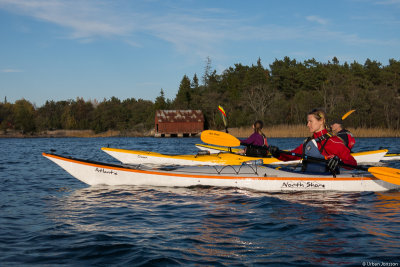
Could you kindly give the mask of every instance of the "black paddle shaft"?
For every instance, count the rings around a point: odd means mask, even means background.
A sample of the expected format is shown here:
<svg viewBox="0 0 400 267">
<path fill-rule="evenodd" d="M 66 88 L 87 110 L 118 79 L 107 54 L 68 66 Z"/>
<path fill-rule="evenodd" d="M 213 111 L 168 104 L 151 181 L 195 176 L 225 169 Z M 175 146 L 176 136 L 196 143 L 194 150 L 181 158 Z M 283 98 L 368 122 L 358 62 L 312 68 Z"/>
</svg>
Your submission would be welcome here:
<svg viewBox="0 0 400 267">
<path fill-rule="evenodd" d="M 283 154 L 300 157 L 301 159 L 316 162 L 322 162 L 327 163 L 328 160 L 305 155 L 299 154 L 293 152 L 278 150 L 278 152 Z M 368 169 L 368 168 L 346 164 L 340 161 L 339 164 L 340 166 L 355 169 L 367 171 Z"/>
</svg>

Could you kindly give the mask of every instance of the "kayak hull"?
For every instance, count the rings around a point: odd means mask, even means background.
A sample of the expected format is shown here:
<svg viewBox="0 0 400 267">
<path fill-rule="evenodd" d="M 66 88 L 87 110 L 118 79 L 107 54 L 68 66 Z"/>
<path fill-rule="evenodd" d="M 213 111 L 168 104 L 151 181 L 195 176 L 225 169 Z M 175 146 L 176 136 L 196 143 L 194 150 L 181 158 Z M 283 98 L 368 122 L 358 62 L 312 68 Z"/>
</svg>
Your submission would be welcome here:
<svg viewBox="0 0 400 267">
<path fill-rule="evenodd" d="M 244 162 L 258 160 L 262 160 L 264 164 L 296 164 L 301 162 L 299 160 L 291 161 L 281 161 L 273 157 L 259 158 L 253 157 L 249 157 L 228 152 L 204 155 L 168 155 L 147 151 L 140 151 L 103 147 L 102 150 L 119 161 L 125 164 L 143 164 L 147 165 L 151 164 L 158 165 L 187 165 L 191 166 L 204 165 L 240 165 Z M 375 151 L 361 152 L 353 154 L 358 163 L 378 163 L 384 156 L 388 150 L 377 150 Z"/>
<path fill-rule="evenodd" d="M 232 187 L 250 189 L 258 191 L 383 191 L 395 189 L 399 189 L 400 186 L 385 182 L 374 177 L 370 174 L 365 172 L 351 172 L 340 174 L 335 178 L 330 175 L 312 175 L 301 173 L 284 171 L 263 166 L 252 165 L 230 166 L 182 166 L 174 168 L 152 168 L 144 166 L 128 166 L 103 163 L 78 159 L 51 154 L 43 153 L 43 156 L 54 162 L 74 177 L 83 182 L 89 185 L 137 185 L 178 187 L 203 186 Z"/>
</svg>

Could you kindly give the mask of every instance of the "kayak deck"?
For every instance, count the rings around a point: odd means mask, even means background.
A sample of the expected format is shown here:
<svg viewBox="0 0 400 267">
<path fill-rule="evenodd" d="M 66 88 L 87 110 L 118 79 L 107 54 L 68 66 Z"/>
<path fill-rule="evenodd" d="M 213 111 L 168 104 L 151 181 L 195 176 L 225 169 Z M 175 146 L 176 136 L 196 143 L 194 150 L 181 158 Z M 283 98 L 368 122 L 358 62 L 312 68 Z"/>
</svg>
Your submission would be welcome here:
<svg viewBox="0 0 400 267">
<path fill-rule="evenodd" d="M 194 166 L 199 165 L 239 165 L 244 162 L 258 160 L 262 160 L 264 164 L 296 164 L 300 163 L 300 160 L 289 161 L 285 162 L 270 156 L 261 158 L 257 157 L 251 157 L 228 152 L 224 152 L 204 155 L 205 154 L 191 155 L 168 155 L 155 152 L 131 150 L 114 148 L 102 147 L 101 149 L 108 154 L 125 164 L 144 164 L 167 165 L 190 165 Z M 374 151 L 370 151 L 354 153 L 352 155 L 354 156 L 358 163 L 375 163 L 380 161 L 387 152 L 389 150 L 378 150 Z"/>
<path fill-rule="evenodd" d="M 192 155 L 170 155 L 147 151 L 128 150 L 124 149 L 101 147 L 102 150 L 111 156 L 126 164 L 144 164 L 167 165 L 190 165 L 194 166 L 199 165 L 239 165 L 247 161 L 262 159 L 264 164 L 268 164 L 280 162 L 278 159 L 272 157 L 264 158 L 249 157 L 232 153 L 225 152 L 225 153 L 204 154 Z"/>
</svg>

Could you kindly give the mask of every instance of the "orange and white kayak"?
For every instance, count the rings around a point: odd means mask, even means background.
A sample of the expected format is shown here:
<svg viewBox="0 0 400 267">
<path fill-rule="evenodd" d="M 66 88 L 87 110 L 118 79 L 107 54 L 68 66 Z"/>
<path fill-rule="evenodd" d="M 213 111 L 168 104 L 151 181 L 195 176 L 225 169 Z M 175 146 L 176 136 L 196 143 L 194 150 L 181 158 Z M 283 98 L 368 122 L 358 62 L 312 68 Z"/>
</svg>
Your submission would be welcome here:
<svg viewBox="0 0 400 267">
<path fill-rule="evenodd" d="M 250 157 L 229 152 L 209 154 L 185 155 L 170 155 L 147 151 L 130 150 L 114 148 L 103 147 L 102 150 L 119 161 L 125 164 L 165 165 L 187 165 L 191 166 L 202 165 L 240 165 L 244 162 L 255 160 L 262 160 L 264 164 L 296 164 L 300 162 L 299 160 L 293 161 L 281 161 L 273 157 L 258 158 L 254 157 Z M 378 163 L 384 156 L 388 150 L 375 150 L 377 151 L 372 151 L 353 153 L 353 155 L 359 164 L 362 163 Z"/>
<path fill-rule="evenodd" d="M 371 173 L 363 171 L 344 171 L 335 177 L 327 174 L 307 174 L 299 172 L 282 170 L 259 165 L 219 166 L 186 166 L 153 168 L 141 165 L 132 166 L 109 164 L 62 156 L 53 154 L 43 153 L 43 156 L 54 162 L 74 177 L 83 182 L 89 185 L 137 185 L 178 187 L 187 187 L 199 185 L 205 186 L 234 187 L 262 191 L 383 191 L 395 189 L 400 189 L 400 185 L 398 185 L 375 178 Z"/>
<path fill-rule="evenodd" d="M 385 155 L 381 160 L 383 161 L 387 161 L 400 160 L 400 153 L 390 153 L 389 155 L 389 153 Z"/>
</svg>

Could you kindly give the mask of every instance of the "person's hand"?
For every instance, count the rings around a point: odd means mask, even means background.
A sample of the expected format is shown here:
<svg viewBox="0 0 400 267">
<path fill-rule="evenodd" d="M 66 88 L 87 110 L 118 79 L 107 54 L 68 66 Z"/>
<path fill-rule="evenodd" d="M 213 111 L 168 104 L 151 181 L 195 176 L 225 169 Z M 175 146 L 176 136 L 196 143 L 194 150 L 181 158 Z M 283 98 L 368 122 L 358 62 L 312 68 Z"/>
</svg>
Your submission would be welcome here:
<svg viewBox="0 0 400 267">
<path fill-rule="evenodd" d="M 269 152 L 273 157 L 278 158 L 279 158 L 280 154 L 280 151 L 278 147 L 274 146 L 269 146 L 268 149 Z"/>
<path fill-rule="evenodd" d="M 340 158 L 337 156 L 333 156 L 335 157 L 330 158 L 327 163 L 328 170 L 332 173 L 336 173 L 336 170 L 340 162 Z"/>
</svg>

